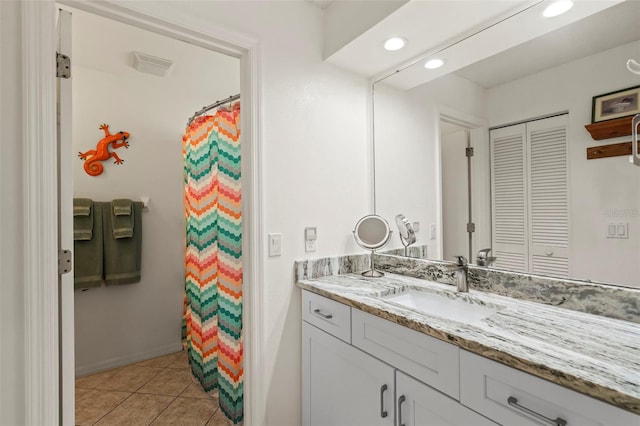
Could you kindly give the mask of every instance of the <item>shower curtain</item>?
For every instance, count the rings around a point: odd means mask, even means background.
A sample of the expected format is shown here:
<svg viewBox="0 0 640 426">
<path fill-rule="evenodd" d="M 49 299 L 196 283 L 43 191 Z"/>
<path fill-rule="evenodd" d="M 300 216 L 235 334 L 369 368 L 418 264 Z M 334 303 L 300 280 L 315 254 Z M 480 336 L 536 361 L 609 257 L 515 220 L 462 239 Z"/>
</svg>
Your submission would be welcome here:
<svg viewBox="0 0 640 426">
<path fill-rule="evenodd" d="M 228 109 L 219 109 L 214 116 L 203 116 L 196 119 L 189 127 L 183 137 L 184 177 L 184 199 L 186 219 L 185 278 L 185 337 L 191 371 L 207 392 L 218 390 L 220 407 L 224 413 L 234 424 L 243 421 L 243 371 L 242 310 L 242 283 L 240 153 L 240 107 L 239 102 Z"/>
</svg>

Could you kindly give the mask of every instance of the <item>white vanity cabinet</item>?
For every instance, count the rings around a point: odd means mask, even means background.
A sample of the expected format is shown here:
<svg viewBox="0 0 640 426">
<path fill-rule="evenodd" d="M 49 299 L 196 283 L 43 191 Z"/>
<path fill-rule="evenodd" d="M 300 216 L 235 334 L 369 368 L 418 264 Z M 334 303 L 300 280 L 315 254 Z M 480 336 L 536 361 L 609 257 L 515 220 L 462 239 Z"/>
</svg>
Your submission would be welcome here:
<svg viewBox="0 0 640 426">
<path fill-rule="evenodd" d="M 394 396 L 394 369 L 386 364 L 307 323 L 303 323 L 303 426 L 394 426 L 393 400 Z"/>
<path fill-rule="evenodd" d="M 526 426 L 554 425 L 559 426 L 640 426 L 640 416 L 513 368 L 461 349 L 456 346 L 307 291 L 303 291 L 303 426 L 373 426 L 377 425 L 402 426 L 440 425 L 479 426 L 496 424 Z"/>
<path fill-rule="evenodd" d="M 377 425 L 416 426 L 430 424 L 459 426 L 495 424 L 449 397 L 398 369 L 404 366 L 423 380 L 431 378 L 436 386 L 452 393 L 458 394 L 458 347 L 448 344 L 309 292 L 303 291 L 302 359 L 303 426 L 373 426 Z M 352 338 L 362 346 L 371 345 L 368 353 L 349 344 Z M 344 309 L 351 311 L 351 321 L 346 320 Z M 359 337 L 352 336 L 356 331 L 356 323 Z M 397 366 L 388 360 L 397 361 Z"/>
</svg>

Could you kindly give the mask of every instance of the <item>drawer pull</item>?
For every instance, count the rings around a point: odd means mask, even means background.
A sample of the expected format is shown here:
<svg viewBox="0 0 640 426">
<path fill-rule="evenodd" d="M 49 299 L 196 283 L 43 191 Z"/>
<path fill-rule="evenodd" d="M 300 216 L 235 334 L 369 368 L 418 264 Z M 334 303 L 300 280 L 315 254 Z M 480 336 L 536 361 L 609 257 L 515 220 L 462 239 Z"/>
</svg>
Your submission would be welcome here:
<svg viewBox="0 0 640 426">
<path fill-rule="evenodd" d="M 406 399 L 407 398 L 403 395 L 398 398 L 398 422 L 399 426 L 407 426 L 403 423 L 402 418 L 402 405 Z"/>
<path fill-rule="evenodd" d="M 332 314 L 327 314 L 323 313 L 320 309 L 314 309 L 313 313 L 314 312 L 317 315 L 322 317 L 326 319 L 330 319 L 334 317 L 333 316 Z"/>
<path fill-rule="evenodd" d="M 559 417 L 555 419 L 551 419 L 528 408 L 523 406 L 518 403 L 518 399 L 512 396 L 507 399 L 508 404 L 513 407 L 523 412 L 549 424 L 557 426 L 567 426 L 567 421 Z"/>
<path fill-rule="evenodd" d="M 388 414 L 386 410 L 384 410 L 384 393 L 388 388 L 389 387 L 385 384 L 381 386 L 380 391 L 380 405 L 381 409 L 380 416 L 385 419 L 388 415 Z"/>
</svg>

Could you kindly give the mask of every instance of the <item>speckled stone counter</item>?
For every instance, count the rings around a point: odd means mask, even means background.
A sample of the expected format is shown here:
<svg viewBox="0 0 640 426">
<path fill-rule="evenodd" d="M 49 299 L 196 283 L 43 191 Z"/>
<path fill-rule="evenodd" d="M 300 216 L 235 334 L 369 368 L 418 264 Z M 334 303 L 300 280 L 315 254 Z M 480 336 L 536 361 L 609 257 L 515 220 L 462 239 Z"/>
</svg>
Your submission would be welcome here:
<svg viewBox="0 0 640 426">
<path fill-rule="evenodd" d="M 640 323 L 640 289 L 615 286 L 609 284 L 581 281 L 522 273 L 468 265 L 468 280 L 470 288 L 513 298 L 532 301 L 587 313 Z M 447 284 L 456 284 L 455 263 L 377 254 L 375 262 L 377 269 L 402 275 L 426 279 Z M 349 271 L 356 272 L 357 268 Z"/>
<path fill-rule="evenodd" d="M 464 294 L 455 292 L 453 286 L 407 276 L 388 273 L 382 278 L 372 279 L 349 273 L 312 278 L 304 261 L 296 264 L 299 287 L 453 344 L 459 347 L 545 379 L 640 415 L 640 328 L 639 324 L 474 290 Z M 385 297 L 408 289 L 432 292 L 452 298 L 460 297 L 471 303 L 497 308 L 498 312 L 486 318 L 466 324 L 423 313 L 385 299 Z M 359 263 L 366 262 L 358 256 L 351 256 L 351 262 Z M 340 267 L 337 263 L 331 269 L 337 274 Z M 344 271 L 350 265 L 341 265 Z"/>
</svg>

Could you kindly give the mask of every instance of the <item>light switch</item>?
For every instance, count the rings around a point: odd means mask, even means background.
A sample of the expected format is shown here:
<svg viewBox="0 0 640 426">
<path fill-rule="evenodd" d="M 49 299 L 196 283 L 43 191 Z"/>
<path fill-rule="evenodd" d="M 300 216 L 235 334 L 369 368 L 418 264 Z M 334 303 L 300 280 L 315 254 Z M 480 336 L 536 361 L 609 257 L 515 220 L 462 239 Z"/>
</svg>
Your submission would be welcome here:
<svg viewBox="0 0 640 426">
<path fill-rule="evenodd" d="M 611 239 L 629 239 L 628 230 L 628 223 L 616 223 L 610 222 L 607 226 L 607 233 L 606 238 Z"/>
<path fill-rule="evenodd" d="M 436 235 L 437 231 L 436 228 L 436 224 L 430 224 L 430 238 L 431 240 L 435 240 L 436 239 Z"/>
<path fill-rule="evenodd" d="M 628 239 L 628 223 L 621 223 L 617 224 L 617 238 L 624 239 Z"/>
<path fill-rule="evenodd" d="M 282 255 L 282 233 L 271 233 L 268 237 L 268 253 L 269 257 L 274 257 Z"/>
</svg>

